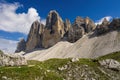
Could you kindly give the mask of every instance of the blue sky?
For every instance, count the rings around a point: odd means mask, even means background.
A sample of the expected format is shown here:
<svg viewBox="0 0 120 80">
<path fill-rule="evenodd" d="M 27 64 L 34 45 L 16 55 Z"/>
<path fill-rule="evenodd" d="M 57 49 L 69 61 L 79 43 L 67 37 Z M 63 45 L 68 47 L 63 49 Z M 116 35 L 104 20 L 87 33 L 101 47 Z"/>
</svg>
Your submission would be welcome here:
<svg viewBox="0 0 120 80">
<path fill-rule="evenodd" d="M 62 17 L 63 19 L 68 18 L 69 18 L 72 22 L 76 16 L 82 16 L 84 17 L 88 16 L 94 20 L 96 20 L 109 15 L 113 17 L 119 17 L 120 15 L 120 0 L 48 0 L 50 1 L 46 0 L 8 0 L 6 1 L 11 3 L 16 2 L 20 2 L 18 3 L 23 4 L 24 7 L 17 10 L 17 12 L 27 12 L 27 9 L 31 7 L 35 8 L 35 10 L 36 8 L 39 14 L 42 18 L 46 18 L 46 16 L 50 10 L 54 9 L 57 10 Z"/>
<path fill-rule="evenodd" d="M 102 23 L 101 22 L 105 16 L 108 20 L 109 20 L 113 18 L 120 17 L 120 0 L 0 0 L 0 42 L 2 38 L 2 41 L 5 40 L 9 42 L 13 41 L 13 43 L 18 41 L 22 37 L 26 39 L 31 25 L 33 21 L 37 20 L 35 19 L 40 19 L 45 25 L 45 21 L 46 17 L 50 10 L 57 10 L 58 14 L 59 13 L 63 20 L 65 20 L 67 17 L 73 24 L 74 19 L 78 16 L 85 17 L 87 16 L 91 18 L 94 22 L 98 23 Z M 7 48 L 10 45 L 6 44 L 5 44 Z M 2 42 L 0 44 L 1 45 L 3 45 Z M 2 49 L 1 47 L 0 49 Z"/>
</svg>

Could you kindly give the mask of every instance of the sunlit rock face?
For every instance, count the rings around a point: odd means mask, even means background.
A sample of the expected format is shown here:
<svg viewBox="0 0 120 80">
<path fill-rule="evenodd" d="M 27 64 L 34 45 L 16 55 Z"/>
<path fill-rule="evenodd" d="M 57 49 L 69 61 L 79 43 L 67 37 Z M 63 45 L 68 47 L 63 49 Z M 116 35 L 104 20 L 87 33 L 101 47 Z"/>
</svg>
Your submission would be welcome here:
<svg viewBox="0 0 120 80">
<path fill-rule="evenodd" d="M 62 19 L 56 11 L 52 10 L 52 12 L 51 10 L 47 17 L 46 24 L 43 36 L 43 40 L 42 44 L 44 48 L 47 48 L 52 46 L 61 40 L 61 38 L 63 38 L 65 33 L 63 20 Z"/>
</svg>

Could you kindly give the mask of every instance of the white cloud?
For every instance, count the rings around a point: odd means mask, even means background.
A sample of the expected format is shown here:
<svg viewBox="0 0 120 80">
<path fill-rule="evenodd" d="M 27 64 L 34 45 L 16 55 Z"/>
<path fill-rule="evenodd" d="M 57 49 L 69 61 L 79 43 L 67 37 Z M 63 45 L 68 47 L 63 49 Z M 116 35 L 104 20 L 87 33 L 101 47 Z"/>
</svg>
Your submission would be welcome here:
<svg viewBox="0 0 120 80">
<path fill-rule="evenodd" d="M 17 46 L 18 41 L 14 41 L 1 38 L 0 39 L 0 50 L 1 50 L 6 53 L 14 53 L 15 50 Z"/>
<path fill-rule="evenodd" d="M 9 3 L 0 3 L 0 30 L 2 30 L 10 32 L 18 32 L 26 34 L 28 34 L 30 28 L 32 23 L 36 20 L 39 20 L 40 18 L 39 14 L 38 14 L 36 9 L 31 7 L 32 8 L 29 8 L 27 13 L 22 12 L 24 13 L 16 13 L 16 11 L 18 8 L 24 6 L 18 3 L 11 4 Z M 45 25 L 45 19 L 41 20 L 41 23 L 42 21 Z"/>
<path fill-rule="evenodd" d="M 101 19 L 96 21 L 95 24 L 97 25 L 98 24 L 102 24 L 102 23 L 105 17 L 109 22 L 112 18 L 111 16 L 107 16 L 102 18 Z"/>
</svg>

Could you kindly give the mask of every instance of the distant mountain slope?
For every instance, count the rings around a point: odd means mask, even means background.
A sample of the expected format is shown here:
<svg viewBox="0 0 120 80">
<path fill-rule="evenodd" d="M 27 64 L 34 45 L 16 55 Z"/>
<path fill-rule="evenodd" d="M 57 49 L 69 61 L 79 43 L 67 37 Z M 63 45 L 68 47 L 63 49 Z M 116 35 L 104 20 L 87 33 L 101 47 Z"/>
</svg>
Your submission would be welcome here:
<svg viewBox="0 0 120 80">
<path fill-rule="evenodd" d="M 113 31 L 111 32 L 110 32 L 106 34 L 100 36 L 92 37 L 91 38 L 91 34 L 86 35 L 84 36 L 76 42 L 75 43 L 71 43 L 62 41 L 57 43 L 57 44 L 52 47 L 47 49 L 34 51 L 26 54 L 25 56 L 27 59 L 34 60 L 40 60 L 38 61 L 46 60 L 52 58 L 67 58 L 71 57 L 86 58 L 94 58 L 108 54 L 113 52 L 120 51 L 120 32 L 118 31 Z"/>
</svg>

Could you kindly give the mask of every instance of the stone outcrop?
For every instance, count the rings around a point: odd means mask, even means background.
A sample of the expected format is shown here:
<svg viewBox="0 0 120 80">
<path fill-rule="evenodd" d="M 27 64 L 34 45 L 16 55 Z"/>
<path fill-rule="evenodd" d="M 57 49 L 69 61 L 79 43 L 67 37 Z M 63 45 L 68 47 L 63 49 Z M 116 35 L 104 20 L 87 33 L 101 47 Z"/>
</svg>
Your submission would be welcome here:
<svg viewBox="0 0 120 80">
<path fill-rule="evenodd" d="M 27 62 L 25 58 L 19 55 L 16 55 L 12 54 L 14 55 L 11 54 L 7 55 L 9 54 L 5 54 L 1 52 L 0 53 L 0 66 L 16 66 L 27 65 Z"/>
<path fill-rule="evenodd" d="M 105 67 L 106 68 L 114 70 L 118 70 L 119 72 L 120 68 L 120 63 L 118 61 L 111 59 L 107 59 L 105 60 L 99 61 L 100 65 Z"/>
<path fill-rule="evenodd" d="M 51 10 L 47 17 L 46 24 L 46 25 L 43 36 L 43 40 L 42 44 L 44 48 L 47 48 L 52 46 L 61 40 L 61 37 L 62 39 L 65 33 L 64 26 L 64 24 L 61 18 L 57 12 L 53 10 L 52 12 Z"/>
<path fill-rule="evenodd" d="M 27 39 L 26 46 L 26 51 L 33 50 L 33 49 L 42 47 L 42 42 L 44 29 L 44 25 L 39 22 L 40 21 L 35 21 L 32 25 Z"/>
<path fill-rule="evenodd" d="M 26 45 L 26 43 L 24 39 L 22 38 L 18 43 L 17 48 L 15 52 L 15 53 L 23 51 L 25 51 Z"/>
</svg>

